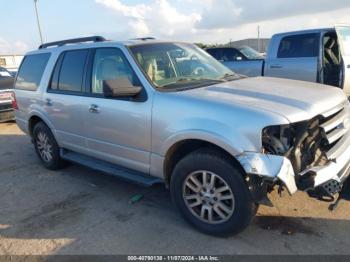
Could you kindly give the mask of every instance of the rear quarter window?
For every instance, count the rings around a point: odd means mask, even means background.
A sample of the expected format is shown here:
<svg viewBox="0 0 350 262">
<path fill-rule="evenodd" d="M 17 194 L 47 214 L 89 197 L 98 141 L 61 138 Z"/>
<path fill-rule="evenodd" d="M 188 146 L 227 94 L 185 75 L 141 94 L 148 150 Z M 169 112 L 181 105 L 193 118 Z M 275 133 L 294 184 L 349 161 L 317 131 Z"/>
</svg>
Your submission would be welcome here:
<svg viewBox="0 0 350 262">
<path fill-rule="evenodd" d="M 288 36 L 282 38 L 278 51 L 277 58 L 287 58 L 310 57 L 318 57 L 320 48 L 320 35 L 316 33 L 309 34 L 304 34 Z"/>
<path fill-rule="evenodd" d="M 36 91 L 38 88 L 45 69 L 48 61 L 50 57 L 50 53 L 44 53 L 40 54 L 29 55 L 25 56 L 19 70 L 16 81 L 15 86 L 16 89 L 19 89 L 31 91 Z"/>
</svg>

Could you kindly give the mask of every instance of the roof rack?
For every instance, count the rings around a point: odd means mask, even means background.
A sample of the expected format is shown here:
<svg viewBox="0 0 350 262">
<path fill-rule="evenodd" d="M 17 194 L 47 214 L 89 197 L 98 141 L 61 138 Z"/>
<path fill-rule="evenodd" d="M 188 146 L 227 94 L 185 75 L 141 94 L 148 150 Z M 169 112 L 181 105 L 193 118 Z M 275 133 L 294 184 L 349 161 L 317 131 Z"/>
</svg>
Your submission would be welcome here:
<svg viewBox="0 0 350 262">
<path fill-rule="evenodd" d="M 145 41 L 150 40 L 154 40 L 157 38 L 151 37 L 143 37 L 139 38 L 135 38 L 130 40 L 140 40 Z"/>
<path fill-rule="evenodd" d="M 39 46 L 39 49 L 42 49 L 53 46 L 62 46 L 68 44 L 78 43 L 87 42 L 102 42 L 107 40 L 104 37 L 100 36 L 92 36 L 90 37 L 86 37 L 71 39 L 64 40 L 47 43 L 45 43 Z"/>
</svg>

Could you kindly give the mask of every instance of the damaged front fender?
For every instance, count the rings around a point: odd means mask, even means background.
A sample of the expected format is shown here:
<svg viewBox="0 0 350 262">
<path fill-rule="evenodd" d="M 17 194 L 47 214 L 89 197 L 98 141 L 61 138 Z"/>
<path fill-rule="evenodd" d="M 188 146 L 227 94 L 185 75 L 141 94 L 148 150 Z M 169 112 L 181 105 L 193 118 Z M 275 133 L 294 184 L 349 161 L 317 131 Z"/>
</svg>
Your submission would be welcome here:
<svg viewBox="0 0 350 262">
<path fill-rule="evenodd" d="M 296 193 L 298 189 L 296 183 L 294 170 L 290 160 L 282 156 L 266 154 L 250 152 L 244 152 L 237 157 L 237 159 L 241 164 L 247 174 L 256 175 L 260 177 L 269 179 L 273 180 L 280 180 L 287 189 L 290 194 Z"/>
</svg>

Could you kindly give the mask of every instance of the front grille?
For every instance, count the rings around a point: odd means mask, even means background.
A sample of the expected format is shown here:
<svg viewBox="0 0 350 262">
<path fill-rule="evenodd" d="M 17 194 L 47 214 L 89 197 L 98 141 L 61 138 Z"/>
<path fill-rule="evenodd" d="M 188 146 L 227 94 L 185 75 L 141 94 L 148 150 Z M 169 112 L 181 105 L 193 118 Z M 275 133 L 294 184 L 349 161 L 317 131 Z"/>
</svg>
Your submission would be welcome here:
<svg viewBox="0 0 350 262">
<path fill-rule="evenodd" d="M 320 126 L 323 137 L 326 142 L 326 153 L 328 160 L 334 160 L 347 148 L 350 137 L 350 126 L 349 128 L 350 120 L 349 109 L 347 105 L 342 107 L 338 107 L 338 109 L 330 115 L 323 118 L 320 122 Z"/>
<path fill-rule="evenodd" d="M 347 128 L 344 123 L 346 118 L 348 117 L 346 113 L 346 110 L 344 108 L 342 109 L 326 119 L 320 126 L 325 135 L 328 144 L 332 144 L 338 140 L 347 132 Z"/>
</svg>

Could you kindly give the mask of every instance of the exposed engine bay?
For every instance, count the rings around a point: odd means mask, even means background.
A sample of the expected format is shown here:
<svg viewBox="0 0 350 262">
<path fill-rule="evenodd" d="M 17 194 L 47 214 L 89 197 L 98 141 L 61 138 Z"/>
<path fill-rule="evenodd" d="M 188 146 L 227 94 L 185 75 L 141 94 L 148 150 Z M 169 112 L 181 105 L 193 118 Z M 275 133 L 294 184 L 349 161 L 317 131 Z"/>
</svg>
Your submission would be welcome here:
<svg viewBox="0 0 350 262">
<path fill-rule="evenodd" d="M 324 165 L 328 161 L 325 153 L 327 150 L 328 145 L 320 129 L 320 120 L 317 118 L 312 120 L 285 126 L 276 126 L 265 128 L 262 135 L 263 153 L 267 153 L 275 155 L 279 155 L 287 157 L 291 162 L 294 170 L 297 174 L 313 166 L 317 166 Z"/>
</svg>

